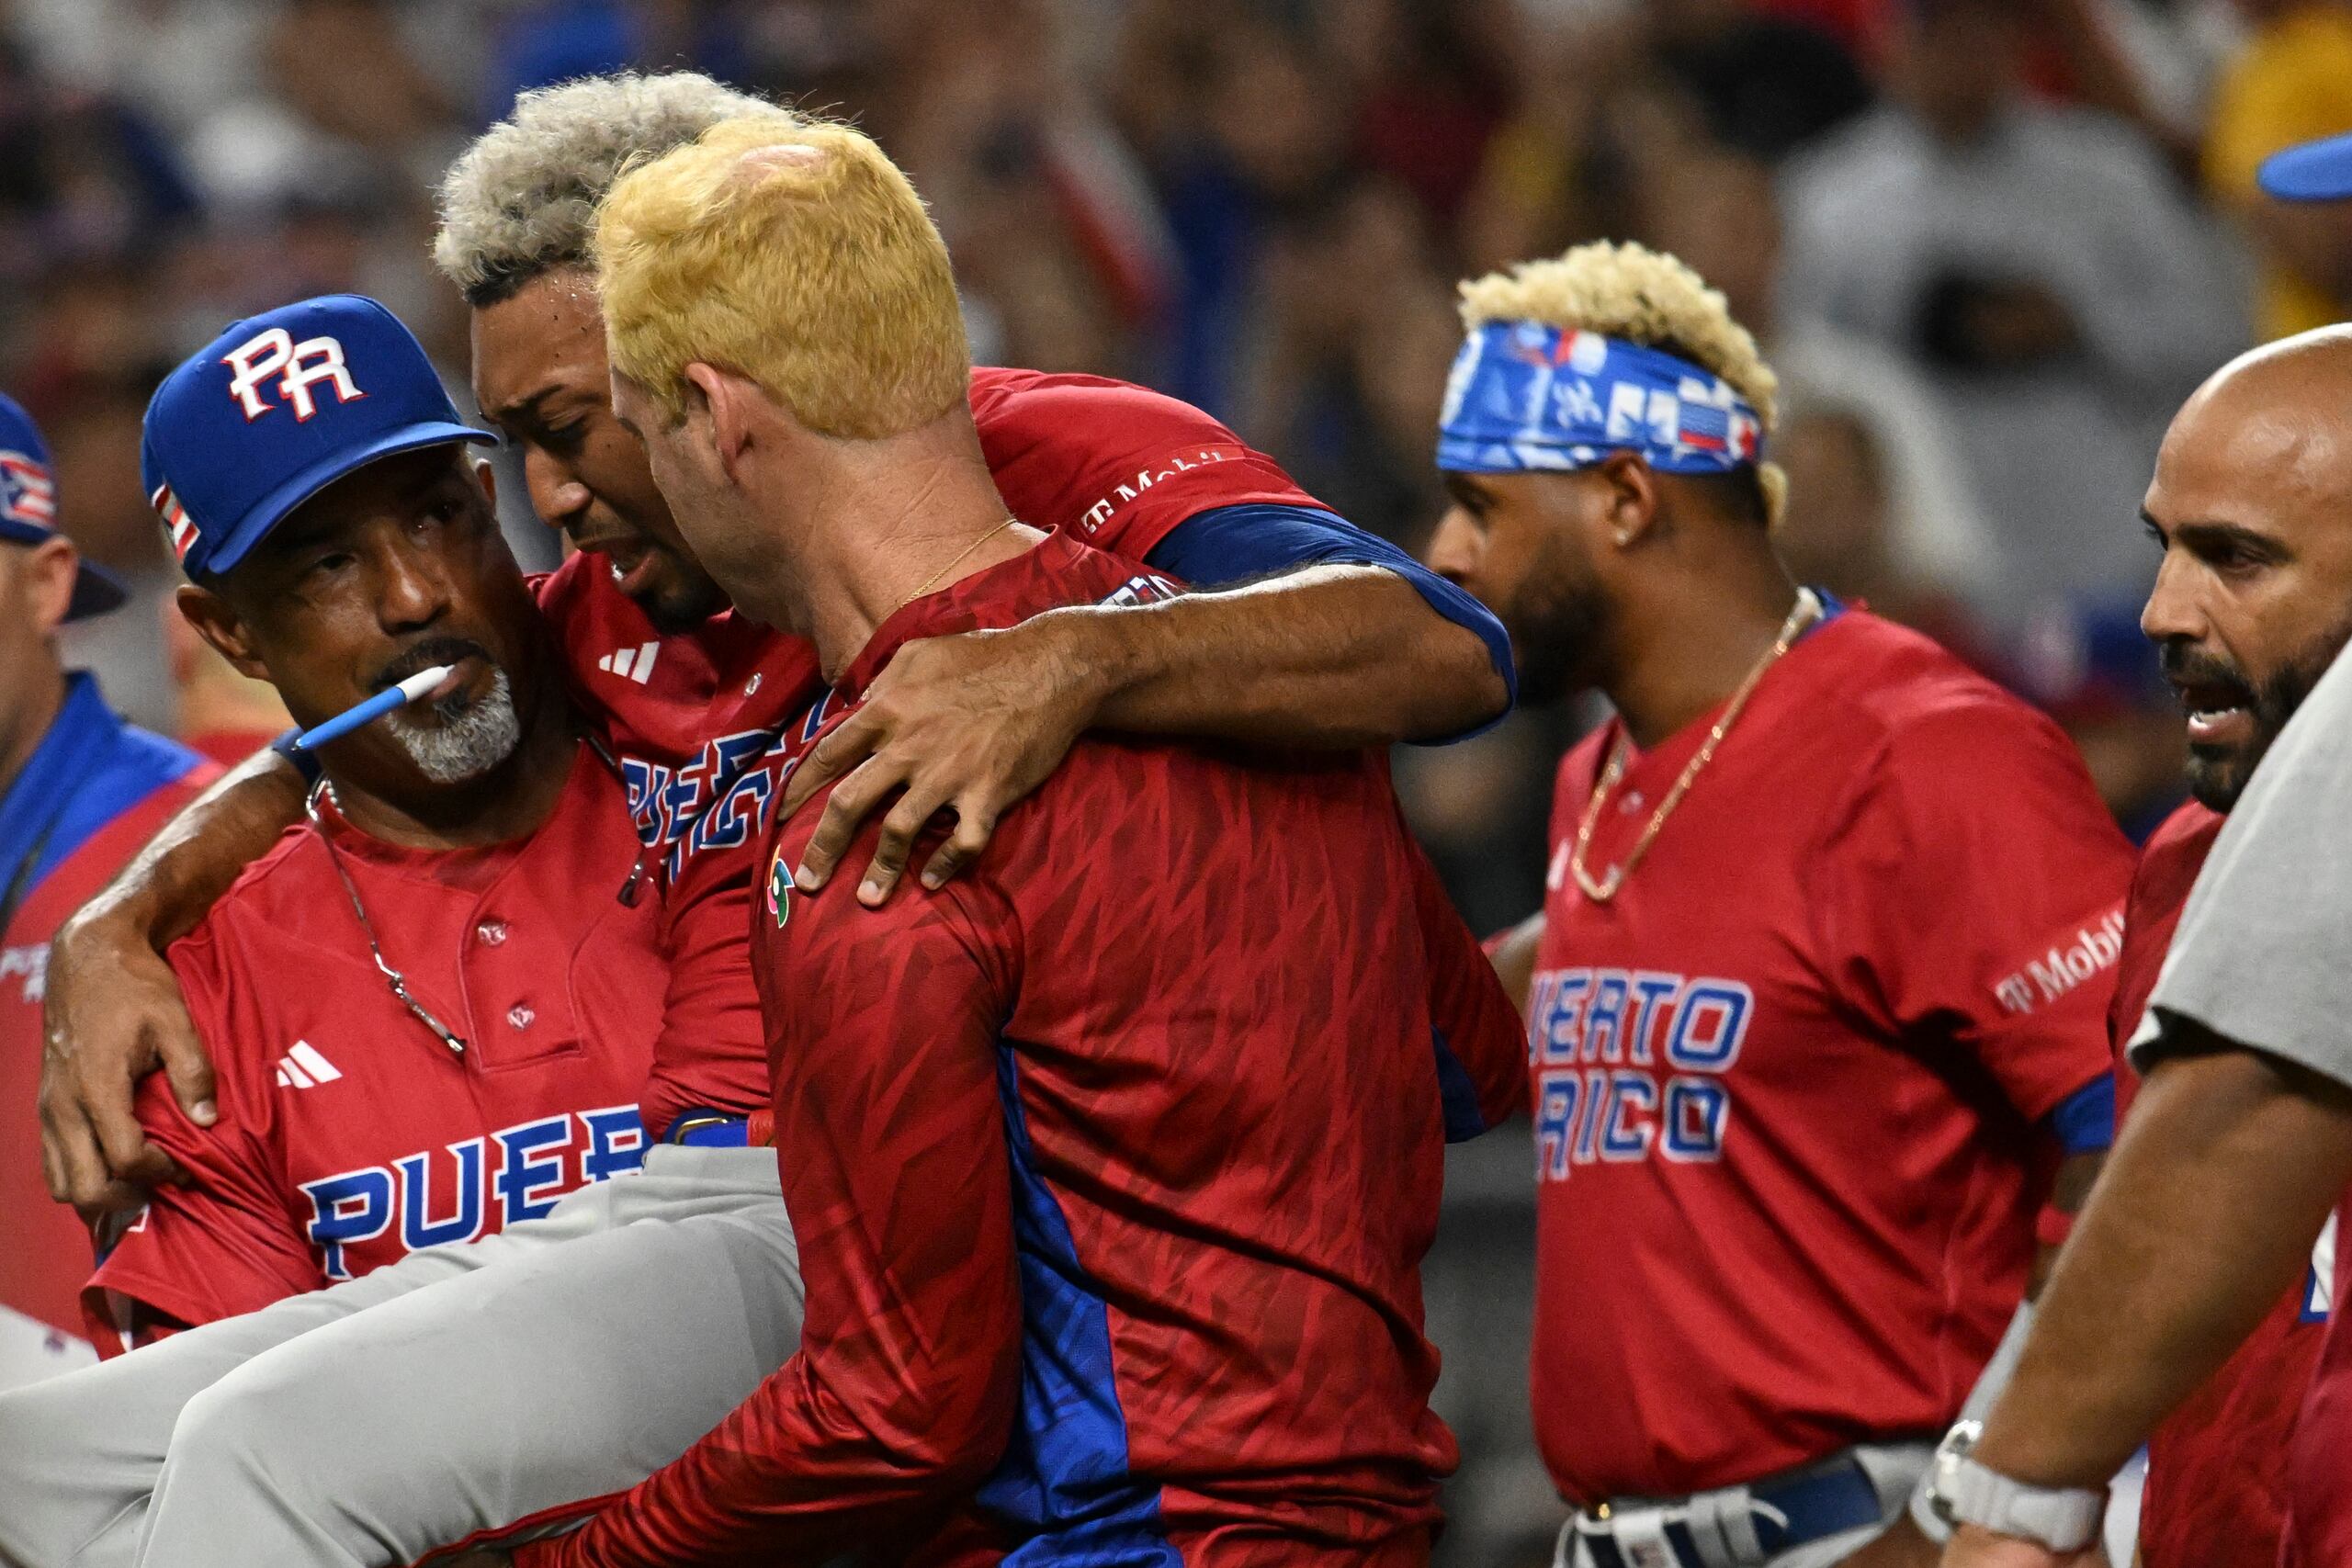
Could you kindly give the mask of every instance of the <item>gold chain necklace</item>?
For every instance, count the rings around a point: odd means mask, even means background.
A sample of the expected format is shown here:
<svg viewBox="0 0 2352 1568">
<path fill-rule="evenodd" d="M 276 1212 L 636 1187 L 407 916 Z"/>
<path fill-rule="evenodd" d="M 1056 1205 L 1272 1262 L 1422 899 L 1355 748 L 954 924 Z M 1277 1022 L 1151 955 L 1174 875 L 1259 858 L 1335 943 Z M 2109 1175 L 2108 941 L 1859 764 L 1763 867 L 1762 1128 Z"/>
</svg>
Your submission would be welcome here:
<svg viewBox="0 0 2352 1568">
<path fill-rule="evenodd" d="M 1786 653 L 1803 631 L 1822 615 L 1822 605 L 1810 589 L 1800 589 L 1795 606 L 1784 622 L 1774 643 L 1742 681 L 1697 753 L 1691 758 L 1620 863 L 1612 867 L 1605 879 L 1595 880 L 1584 862 L 1606 797 L 1621 780 L 1627 765 L 1628 739 L 1622 732 L 1589 801 L 1576 838 L 1568 866 L 1579 889 L 1594 903 L 1610 903 L 1660 832 L 1665 822 L 1714 753 L 1766 672 Z"/>
<path fill-rule="evenodd" d="M 900 601 L 892 613 L 928 592 L 951 570 L 981 546 L 1018 522 L 1017 518 L 1008 515 L 1002 522 L 972 540 L 955 557 Z"/>
</svg>

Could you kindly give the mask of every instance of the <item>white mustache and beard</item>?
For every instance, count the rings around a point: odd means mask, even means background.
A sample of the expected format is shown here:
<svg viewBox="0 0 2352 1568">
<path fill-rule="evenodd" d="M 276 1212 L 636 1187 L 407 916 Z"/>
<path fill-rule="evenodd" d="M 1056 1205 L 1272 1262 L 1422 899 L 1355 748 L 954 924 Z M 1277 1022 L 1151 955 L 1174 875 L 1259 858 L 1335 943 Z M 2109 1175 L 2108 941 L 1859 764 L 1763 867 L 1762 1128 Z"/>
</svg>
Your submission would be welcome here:
<svg viewBox="0 0 2352 1568">
<path fill-rule="evenodd" d="M 419 725 L 412 716 L 413 709 L 402 709 L 389 716 L 393 737 L 424 777 L 435 784 L 452 784 L 476 778 L 503 763 L 515 750 L 521 739 L 519 716 L 513 703 L 509 680 L 503 670 L 493 668 L 491 690 L 476 701 L 457 694 L 428 707 L 443 722 Z"/>
</svg>

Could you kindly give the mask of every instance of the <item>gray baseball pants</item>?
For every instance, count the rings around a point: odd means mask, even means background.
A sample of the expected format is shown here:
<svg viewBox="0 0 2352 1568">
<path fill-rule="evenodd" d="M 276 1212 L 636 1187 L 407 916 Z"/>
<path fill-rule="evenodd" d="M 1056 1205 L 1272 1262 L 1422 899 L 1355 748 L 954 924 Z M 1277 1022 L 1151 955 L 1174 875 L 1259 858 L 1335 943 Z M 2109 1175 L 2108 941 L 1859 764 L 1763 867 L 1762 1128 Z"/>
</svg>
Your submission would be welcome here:
<svg viewBox="0 0 2352 1568">
<path fill-rule="evenodd" d="M 547 1215 L 473 1244 L 423 1251 L 361 1279 L 183 1334 L 99 1365 L 0 1395 L 0 1563 L 12 1568 L 343 1568 L 406 1563 L 437 1548 L 527 1525 L 636 1483 L 714 1427 L 796 1349 L 803 1310 L 797 1256 L 771 1149 L 657 1147 L 641 1170 L 571 1193 Z"/>
</svg>

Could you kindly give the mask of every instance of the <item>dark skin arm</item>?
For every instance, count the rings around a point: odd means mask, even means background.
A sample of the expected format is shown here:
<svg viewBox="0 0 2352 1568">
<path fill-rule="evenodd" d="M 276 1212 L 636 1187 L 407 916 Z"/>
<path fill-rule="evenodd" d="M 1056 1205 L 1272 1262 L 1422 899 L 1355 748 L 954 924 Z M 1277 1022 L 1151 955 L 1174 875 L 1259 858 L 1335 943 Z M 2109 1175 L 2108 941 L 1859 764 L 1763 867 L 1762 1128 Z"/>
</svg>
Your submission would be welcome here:
<svg viewBox="0 0 2352 1568">
<path fill-rule="evenodd" d="M 1503 988 L 1523 1018 L 1528 1009 L 1536 958 L 1545 926 L 1545 916 L 1540 911 L 1513 929 L 1489 953 Z"/>
<path fill-rule="evenodd" d="M 182 1108 L 200 1126 L 214 1122 L 212 1067 L 162 951 L 198 924 L 218 897 L 300 816 L 304 787 L 297 770 L 266 750 L 240 765 L 186 807 L 105 888 L 60 929 L 51 947 L 44 1001 L 44 1052 L 40 1094 L 44 1177 L 52 1196 L 88 1211 L 130 1208 L 144 1201 L 144 1186 L 178 1176 L 170 1156 L 148 1143 L 132 1111 L 133 1087 L 147 1073 L 162 1066 Z"/>
<path fill-rule="evenodd" d="M 2080 1214 L 2109 1156 L 2104 1151 L 2070 1155 L 2062 1163 L 2053 1180 L 2050 1206 L 2069 1216 Z M 2044 1246 L 2039 1248 L 2027 1290 L 2028 1300 L 2039 1303 L 2054 1269 L 2061 1248 Z"/>
<path fill-rule="evenodd" d="M 982 852 L 1000 816 L 1049 775 L 1081 732 L 1093 729 L 1204 738 L 1269 746 L 1342 750 L 1429 738 L 1469 728 L 1501 712 L 1507 691 L 1481 638 L 1436 613 L 1405 579 L 1377 568 L 1327 565 L 1228 592 L 1195 593 L 1152 605 L 1054 610 L 1012 628 L 910 642 L 870 686 L 863 706 L 814 750 L 788 784 L 782 810 L 788 815 L 834 778 L 841 778 L 796 874 L 804 891 L 823 886 L 862 823 L 896 793 L 857 897 L 868 906 L 880 904 L 903 874 L 915 836 L 937 812 L 951 813 L 957 825 L 922 869 L 925 886 L 938 886 Z"/>
<path fill-rule="evenodd" d="M 2057 1487 L 2100 1487 L 2173 1408 L 2217 1369 L 2304 1270 L 2325 1218 L 2352 1178 L 2352 1089 L 2283 1061 L 2202 1034 L 2195 1053 L 2165 1060 L 2150 1076 L 2045 1293 L 2016 1376 L 1989 1417 L 1976 1457 L 1995 1471 L 2030 1483 Z M 1949 1568 L 2044 1568 L 2089 1557 L 2059 1558 L 2030 1543 L 1964 1527 L 1945 1555 Z"/>
</svg>

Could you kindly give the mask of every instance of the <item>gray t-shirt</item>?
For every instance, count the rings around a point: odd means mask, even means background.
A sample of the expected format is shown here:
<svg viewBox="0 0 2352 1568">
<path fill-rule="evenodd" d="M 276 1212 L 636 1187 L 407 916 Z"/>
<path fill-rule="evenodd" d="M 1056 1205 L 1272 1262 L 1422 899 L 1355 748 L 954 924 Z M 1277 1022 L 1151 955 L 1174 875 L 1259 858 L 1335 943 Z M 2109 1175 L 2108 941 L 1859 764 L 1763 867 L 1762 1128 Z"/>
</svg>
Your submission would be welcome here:
<svg viewBox="0 0 2352 1568">
<path fill-rule="evenodd" d="M 2352 659 L 2338 658 L 2273 744 L 2218 838 L 2188 901 L 2153 993 L 2148 1016 L 2131 1043 L 2132 1060 L 2143 1071 L 2179 1043 L 2172 1023 L 2185 1018 L 2233 1041 L 2295 1062 L 2352 1086 Z"/>
</svg>

